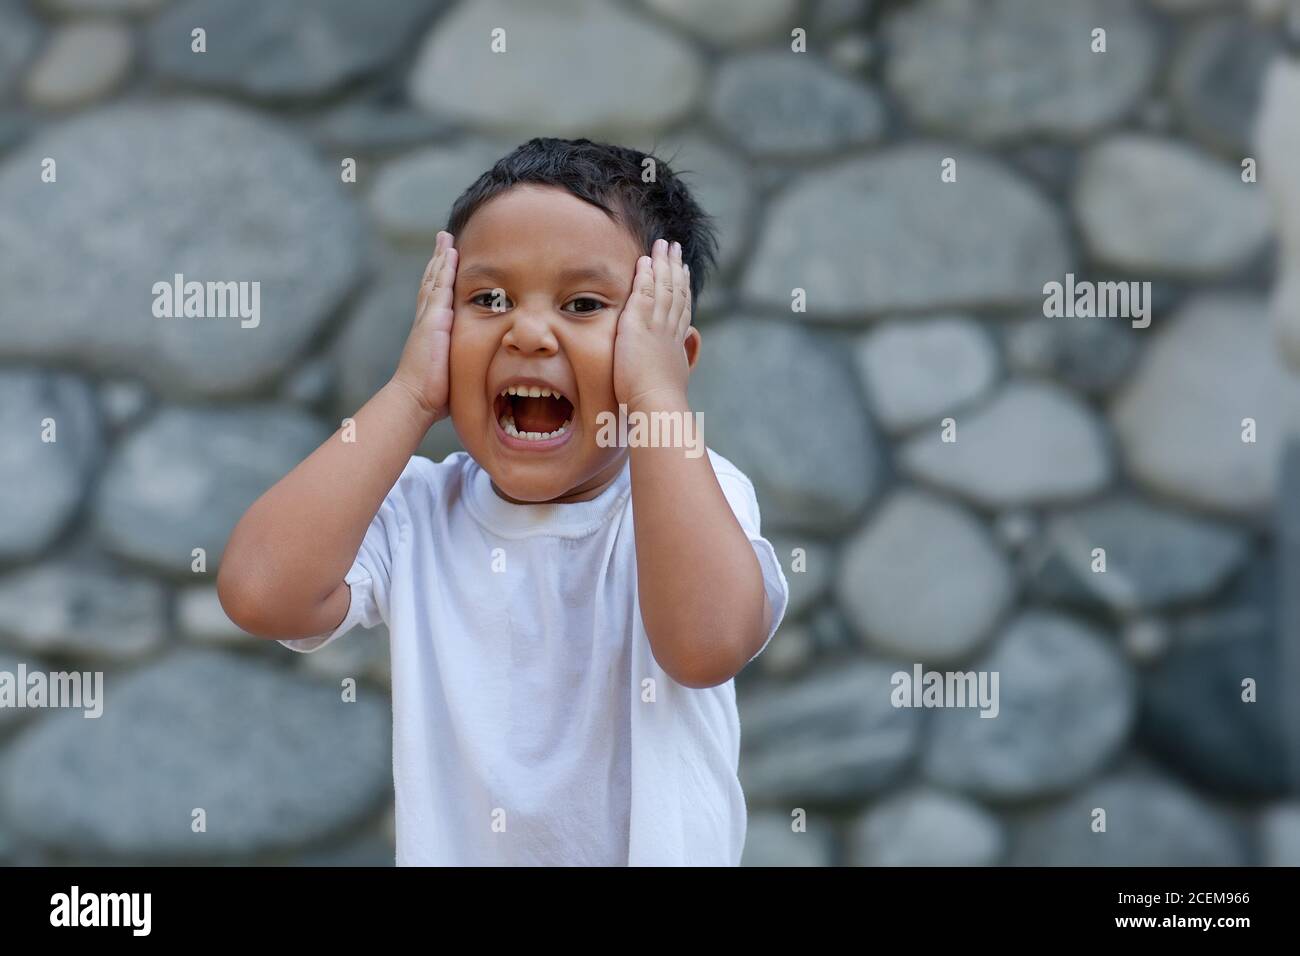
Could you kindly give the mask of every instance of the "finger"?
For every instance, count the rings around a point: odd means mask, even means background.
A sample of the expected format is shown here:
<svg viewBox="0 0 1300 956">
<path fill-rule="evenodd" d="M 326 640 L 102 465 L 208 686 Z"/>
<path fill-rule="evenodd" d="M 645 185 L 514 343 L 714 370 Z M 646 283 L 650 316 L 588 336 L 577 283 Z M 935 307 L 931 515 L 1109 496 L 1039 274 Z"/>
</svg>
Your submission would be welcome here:
<svg viewBox="0 0 1300 956">
<path fill-rule="evenodd" d="M 452 236 L 441 232 L 439 240 L 439 249 L 428 267 L 426 280 L 422 288 L 425 309 L 450 307 L 450 291 L 454 285 L 455 263 L 459 252 L 452 247 Z"/>
<path fill-rule="evenodd" d="M 669 261 L 669 243 L 663 239 L 657 239 L 653 247 L 653 258 L 655 282 L 655 302 L 652 323 L 655 328 L 662 328 L 668 324 L 668 316 L 672 303 L 673 279 L 671 265 Z"/>
<path fill-rule="evenodd" d="M 655 288 L 652 258 L 644 255 L 638 258 L 634 276 L 632 292 L 622 314 L 631 318 L 644 322 L 652 315 L 655 302 Z"/>
<path fill-rule="evenodd" d="M 458 263 L 458 251 L 449 244 L 444 249 L 439 267 L 435 275 L 428 305 L 429 317 L 435 328 L 450 327 L 451 319 L 454 313 L 454 288 L 456 271 Z"/>
<path fill-rule="evenodd" d="M 424 268 L 424 273 L 420 278 L 420 293 L 416 300 L 416 317 L 420 316 L 429 305 L 429 300 L 432 296 L 435 283 L 435 278 L 442 267 L 443 249 L 446 245 L 447 233 L 439 232 L 437 242 L 434 243 L 433 254 L 429 259 L 429 263 Z"/>
<path fill-rule="evenodd" d="M 680 244 L 674 242 L 670 259 L 673 281 L 673 298 L 668 317 L 669 327 L 675 336 L 680 340 L 684 332 L 683 316 L 688 314 L 689 302 L 689 286 Z"/>
<path fill-rule="evenodd" d="M 683 264 L 684 277 L 683 282 L 684 305 L 677 330 L 677 337 L 679 341 L 684 341 L 692 322 L 693 304 L 689 265 Z"/>
<path fill-rule="evenodd" d="M 431 284 L 433 279 L 436 275 L 447 244 L 446 242 L 447 234 L 440 230 L 437 235 L 434 252 L 426 267 L 422 279 L 422 285 Z"/>
</svg>

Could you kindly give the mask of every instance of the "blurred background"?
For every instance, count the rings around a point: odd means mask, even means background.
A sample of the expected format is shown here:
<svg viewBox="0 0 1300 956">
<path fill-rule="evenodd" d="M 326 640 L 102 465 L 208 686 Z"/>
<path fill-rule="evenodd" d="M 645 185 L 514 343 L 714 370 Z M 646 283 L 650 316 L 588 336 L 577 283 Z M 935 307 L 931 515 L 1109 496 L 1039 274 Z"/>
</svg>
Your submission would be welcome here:
<svg viewBox="0 0 1300 956">
<path fill-rule="evenodd" d="M 105 713 L 0 709 L 0 863 L 393 864 L 388 636 L 362 630 L 311 656 L 249 638 L 224 619 L 213 585 L 223 542 L 245 507 L 387 381 L 410 325 L 418 280 L 452 201 L 493 160 L 531 135 L 592 136 L 656 151 L 689 181 L 722 230 L 721 268 L 696 309 L 705 351 L 690 390 L 710 444 L 749 474 L 792 589 L 787 619 L 763 655 L 737 678 L 749 826 L 747 865 L 1029 864 L 1300 865 L 1300 604 L 1281 583 L 1300 574 L 1300 377 L 1287 363 L 1300 353 L 1300 5 L 1283 0 L 483 0 L 0 0 L 0 670 L 103 670 Z M 923 669 L 999 673 L 999 715 L 892 707 L 889 675 Z M 261 323 L 153 317 L 154 283 L 186 278 L 261 282 Z M 1151 319 L 1044 317 L 1044 283 L 1075 280 L 1151 282 Z M 458 447 L 448 421 L 431 431 L 423 452 L 437 459 Z M 339 707 L 340 680 L 358 679 L 358 702 Z M 41 442 L 36 422 L 55 421 L 57 441 Z M 191 832 L 192 808 L 206 811 L 207 833 Z"/>
</svg>

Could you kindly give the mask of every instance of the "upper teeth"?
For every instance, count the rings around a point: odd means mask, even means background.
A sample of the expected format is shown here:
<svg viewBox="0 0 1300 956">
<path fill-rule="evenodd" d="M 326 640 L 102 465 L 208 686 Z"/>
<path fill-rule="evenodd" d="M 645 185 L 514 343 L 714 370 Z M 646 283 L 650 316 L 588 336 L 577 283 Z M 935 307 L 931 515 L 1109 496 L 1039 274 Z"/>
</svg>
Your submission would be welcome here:
<svg viewBox="0 0 1300 956">
<path fill-rule="evenodd" d="M 558 392 L 546 387 L 531 385 L 510 385 L 503 389 L 500 394 L 535 398 L 542 397 L 559 399 L 563 396 Z"/>
</svg>

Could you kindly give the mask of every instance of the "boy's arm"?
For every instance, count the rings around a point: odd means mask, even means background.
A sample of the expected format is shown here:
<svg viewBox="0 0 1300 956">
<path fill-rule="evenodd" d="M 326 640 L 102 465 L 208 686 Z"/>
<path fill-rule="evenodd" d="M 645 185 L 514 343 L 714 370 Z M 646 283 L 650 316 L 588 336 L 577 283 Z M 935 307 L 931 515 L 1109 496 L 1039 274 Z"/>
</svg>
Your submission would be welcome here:
<svg viewBox="0 0 1300 956">
<path fill-rule="evenodd" d="M 223 553 L 217 581 L 219 599 L 229 618 L 246 631 L 270 639 L 300 638 L 330 632 L 342 622 L 349 608 L 350 590 L 344 579 L 355 558 L 370 524 L 429 428 L 447 414 L 449 337 L 456 254 L 446 233 L 439 233 L 437 250 L 422 280 L 415 323 L 394 376 L 353 416 L 353 441 L 344 442 L 341 429 L 265 493 L 246 512 L 236 526 Z"/>
<path fill-rule="evenodd" d="M 260 637 L 286 639 L 326 633 L 337 627 L 349 610 L 350 592 L 343 579 L 355 558 L 368 527 L 431 423 L 407 389 L 390 381 L 354 415 L 356 442 L 344 442 L 338 431 L 257 500 L 237 523 L 223 554 L 218 575 L 218 595 L 228 616 L 241 628 Z"/>
<path fill-rule="evenodd" d="M 759 562 L 719 483 L 707 453 L 691 459 L 682 448 L 633 447 L 630 452 L 639 598 L 643 624 L 658 664 L 677 682 L 692 688 L 711 687 L 729 680 L 757 653 L 768 633 L 771 611 Z M 656 242 L 653 261 L 643 257 L 638 264 L 633 293 L 619 323 L 615 351 L 615 392 L 630 412 L 670 412 L 684 417 L 691 414 L 685 391 L 690 369 L 684 345 L 690 330 L 689 276 L 681 262 L 679 247 L 663 251 Z"/>
<path fill-rule="evenodd" d="M 722 490 L 707 454 L 692 459 L 676 448 L 635 447 L 630 454 L 639 597 L 643 622 L 657 661 L 678 682 L 693 688 L 711 687 L 731 679 L 757 653 L 767 634 L 771 611 L 757 557 Z M 639 410 L 691 413 L 685 397 L 664 393 L 637 405 Z"/>
</svg>

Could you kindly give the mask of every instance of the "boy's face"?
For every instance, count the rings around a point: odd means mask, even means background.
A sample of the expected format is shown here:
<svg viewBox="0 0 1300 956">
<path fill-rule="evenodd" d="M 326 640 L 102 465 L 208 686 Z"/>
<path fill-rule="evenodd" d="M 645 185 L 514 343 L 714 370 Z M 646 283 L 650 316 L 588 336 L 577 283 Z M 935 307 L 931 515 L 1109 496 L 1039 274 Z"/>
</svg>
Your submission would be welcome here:
<svg viewBox="0 0 1300 956">
<path fill-rule="evenodd" d="M 454 321 L 451 334 L 451 418 L 464 448 L 489 474 L 500 495 L 523 502 L 587 500 L 600 492 L 622 469 L 627 449 L 598 447 L 596 420 L 601 411 L 618 412 L 613 385 L 614 342 L 618 318 L 631 292 L 637 258 L 643 253 L 629 232 L 600 210 L 559 188 L 525 185 L 512 188 L 477 209 L 456 238 L 459 260 L 454 288 Z M 502 395 L 511 385 L 532 385 L 563 397 Z"/>
</svg>

